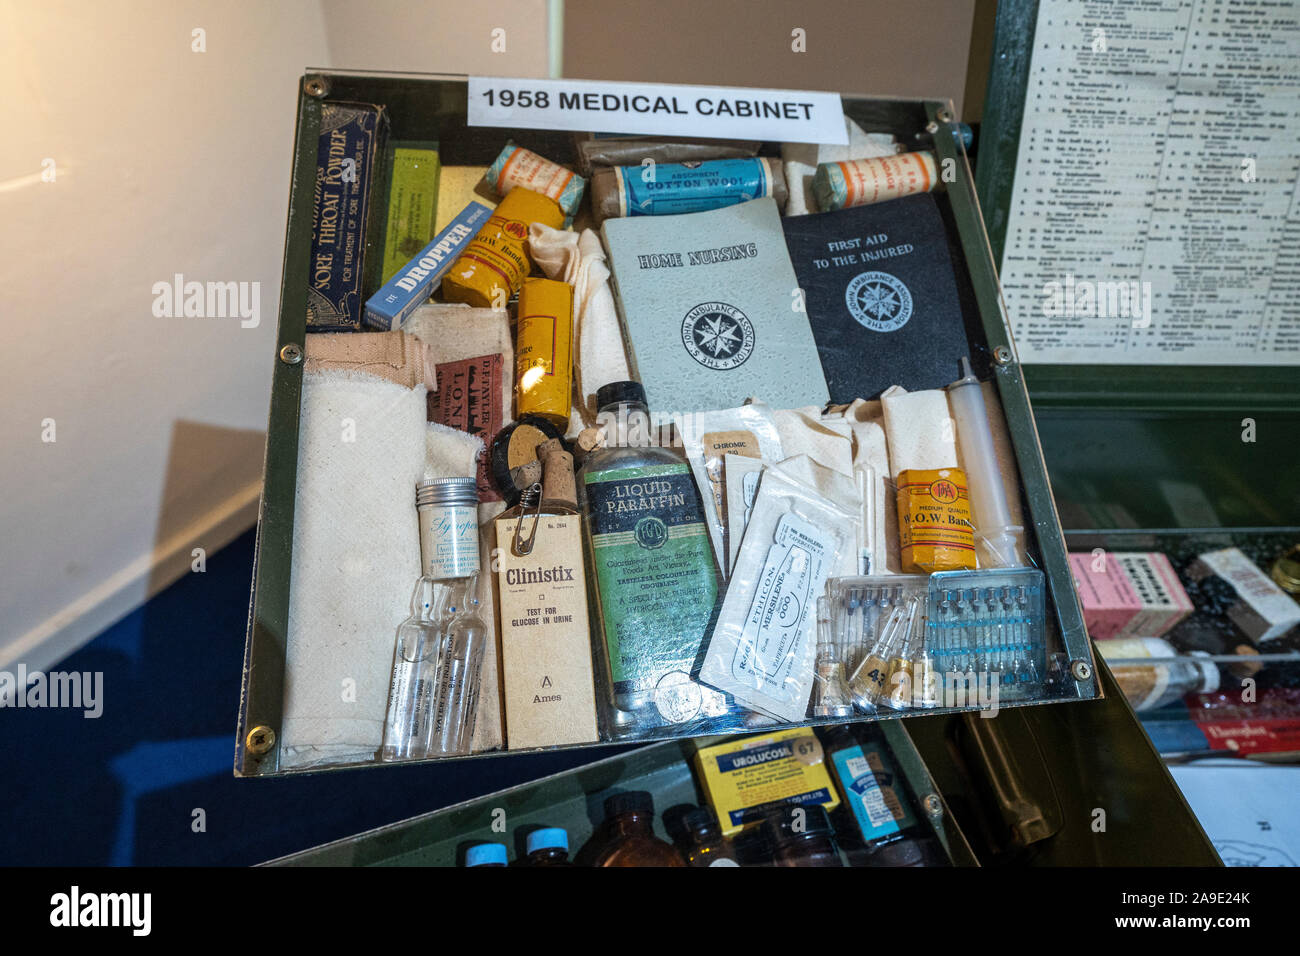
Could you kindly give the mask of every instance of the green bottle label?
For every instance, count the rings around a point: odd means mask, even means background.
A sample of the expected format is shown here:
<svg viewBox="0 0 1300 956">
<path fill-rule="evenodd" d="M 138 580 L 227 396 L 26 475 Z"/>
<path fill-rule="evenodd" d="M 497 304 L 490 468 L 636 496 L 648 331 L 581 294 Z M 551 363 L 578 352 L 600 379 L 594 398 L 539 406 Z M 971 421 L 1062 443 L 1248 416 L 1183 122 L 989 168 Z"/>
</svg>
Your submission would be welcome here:
<svg viewBox="0 0 1300 956">
<path fill-rule="evenodd" d="M 699 496 L 686 463 L 604 470 L 585 475 L 585 489 L 595 568 L 613 680 L 619 692 L 650 690 L 667 672 L 691 671 L 714 614 L 718 593 L 718 576 Z"/>
</svg>

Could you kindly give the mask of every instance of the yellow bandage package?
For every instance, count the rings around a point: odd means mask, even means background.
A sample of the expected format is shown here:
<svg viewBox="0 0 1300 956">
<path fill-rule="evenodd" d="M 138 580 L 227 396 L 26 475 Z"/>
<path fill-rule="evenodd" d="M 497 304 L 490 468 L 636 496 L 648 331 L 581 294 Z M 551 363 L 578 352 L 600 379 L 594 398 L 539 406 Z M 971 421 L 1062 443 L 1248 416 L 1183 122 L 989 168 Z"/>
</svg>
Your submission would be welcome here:
<svg viewBox="0 0 1300 956">
<path fill-rule="evenodd" d="M 798 728 L 700 748 L 695 758 L 698 777 L 727 837 L 736 835 L 747 825 L 760 821 L 767 810 L 779 806 L 821 804 L 828 812 L 838 805 L 839 799 L 828 774 L 821 743 L 810 728 Z"/>
</svg>

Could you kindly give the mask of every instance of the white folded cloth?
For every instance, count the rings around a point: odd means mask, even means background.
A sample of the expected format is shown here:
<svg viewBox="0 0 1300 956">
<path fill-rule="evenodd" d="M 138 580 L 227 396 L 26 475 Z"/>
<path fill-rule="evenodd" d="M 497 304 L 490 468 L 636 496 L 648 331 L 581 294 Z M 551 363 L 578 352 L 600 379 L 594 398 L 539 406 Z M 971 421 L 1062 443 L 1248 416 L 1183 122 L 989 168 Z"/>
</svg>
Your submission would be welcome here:
<svg viewBox="0 0 1300 956">
<path fill-rule="evenodd" d="M 414 489 L 425 468 L 426 388 L 409 388 L 363 373 L 328 370 L 303 375 L 281 740 L 281 767 L 288 769 L 372 760 L 381 745 L 397 629 L 410 612 L 412 591 L 421 571 Z"/>
<path fill-rule="evenodd" d="M 786 457 L 806 455 L 818 464 L 851 477 L 853 456 L 851 427 L 840 418 L 823 418 L 819 407 L 811 406 L 800 409 L 773 409 L 782 449 Z"/>
<path fill-rule="evenodd" d="M 892 470 L 891 479 L 895 479 L 904 470 L 954 468 L 958 466 L 955 437 L 955 428 L 948 405 L 946 392 L 941 389 L 907 392 L 897 385 L 882 393 L 881 398 L 888 441 L 889 460 Z"/>
</svg>

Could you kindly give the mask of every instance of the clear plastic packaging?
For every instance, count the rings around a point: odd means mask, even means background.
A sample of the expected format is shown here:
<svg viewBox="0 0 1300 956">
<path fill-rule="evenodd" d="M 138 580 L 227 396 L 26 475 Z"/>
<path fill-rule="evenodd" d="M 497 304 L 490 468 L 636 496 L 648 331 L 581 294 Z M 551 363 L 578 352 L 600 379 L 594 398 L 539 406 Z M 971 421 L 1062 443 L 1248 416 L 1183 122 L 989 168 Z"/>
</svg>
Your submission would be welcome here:
<svg viewBox="0 0 1300 956">
<path fill-rule="evenodd" d="M 778 720 L 793 722 L 805 720 L 812 688 L 815 658 L 815 605 L 833 568 L 855 541 L 853 515 L 773 468 L 763 473 L 737 564 L 733 574 L 700 671 L 701 681 L 733 697 L 738 704 Z"/>
<path fill-rule="evenodd" d="M 753 403 L 736 408 L 673 415 L 673 421 L 702 498 L 711 541 L 720 568 L 729 573 L 727 530 L 723 520 L 725 493 L 725 454 L 738 454 L 772 463 L 778 462 L 784 457 L 775 418 L 767 404 Z"/>
<path fill-rule="evenodd" d="M 976 703 L 968 698 L 972 677 L 978 694 L 987 699 L 1016 700 L 1038 699 L 1044 694 L 1046 617 L 1044 573 L 1031 567 L 936 573 L 930 577 L 926 638 L 942 681 L 945 706 L 965 706 Z M 957 693 L 964 688 L 968 695 L 963 699 Z"/>
</svg>

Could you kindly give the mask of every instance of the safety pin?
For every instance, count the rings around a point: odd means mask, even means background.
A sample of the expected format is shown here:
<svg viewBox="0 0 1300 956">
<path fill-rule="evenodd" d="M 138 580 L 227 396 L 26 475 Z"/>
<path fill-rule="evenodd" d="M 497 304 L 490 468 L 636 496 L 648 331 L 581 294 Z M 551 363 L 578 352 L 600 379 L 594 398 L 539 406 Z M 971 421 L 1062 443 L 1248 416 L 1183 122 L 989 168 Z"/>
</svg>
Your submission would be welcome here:
<svg viewBox="0 0 1300 956">
<path fill-rule="evenodd" d="M 533 549 L 540 516 L 542 492 L 542 486 L 541 482 L 535 482 L 522 493 L 520 504 L 521 509 L 517 522 L 514 540 L 514 552 L 519 555 L 529 555 Z M 533 508 L 533 522 L 531 532 L 525 543 L 522 537 L 522 530 L 524 518 L 530 508 Z"/>
</svg>

